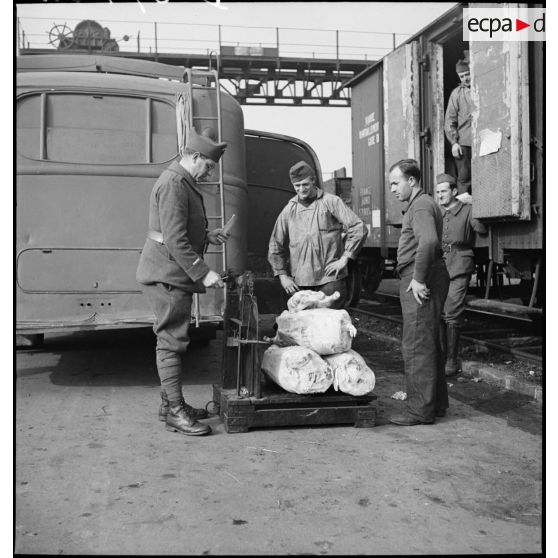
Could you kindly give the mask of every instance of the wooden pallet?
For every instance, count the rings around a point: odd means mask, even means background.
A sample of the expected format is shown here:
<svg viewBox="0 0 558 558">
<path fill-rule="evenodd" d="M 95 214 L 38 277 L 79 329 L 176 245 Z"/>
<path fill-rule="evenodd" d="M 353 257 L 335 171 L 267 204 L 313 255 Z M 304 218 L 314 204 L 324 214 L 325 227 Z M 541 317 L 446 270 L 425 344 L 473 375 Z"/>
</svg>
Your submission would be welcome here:
<svg viewBox="0 0 558 558">
<path fill-rule="evenodd" d="M 376 422 L 376 406 L 372 403 L 377 397 L 373 395 L 357 396 L 342 394 L 331 389 L 322 394 L 306 395 L 299 395 L 286 392 L 278 386 L 265 386 L 260 398 L 238 396 L 235 389 L 223 389 L 221 385 L 213 384 L 213 400 L 219 405 L 219 412 L 228 433 L 248 432 L 249 428 L 303 425 L 352 424 L 356 427 L 374 427 Z"/>
</svg>

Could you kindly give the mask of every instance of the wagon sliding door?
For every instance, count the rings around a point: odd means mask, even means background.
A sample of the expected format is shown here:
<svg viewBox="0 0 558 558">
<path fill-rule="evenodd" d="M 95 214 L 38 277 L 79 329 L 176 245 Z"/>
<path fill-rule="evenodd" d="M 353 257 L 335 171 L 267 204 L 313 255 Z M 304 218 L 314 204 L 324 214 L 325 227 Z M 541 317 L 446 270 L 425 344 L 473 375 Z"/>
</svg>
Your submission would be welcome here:
<svg viewBox="0 0 558 558">
<path fill-rule="evenodd" d="M 420 146 L 418 141 L 419 123 L 419 83 L 418 42 L 412 42 L 401 46 L 384 58 L 383 84 L 385 117 L 384 124 L 385 178 L 386 225 L 400 225 L 402 221 L 401 204 L 391 193 L 388 178 L 390 165 L 404 158 L 412 158 L 420 160 Z M 388 235 L 392 234 L 393 228 L 388 227 Z"/>
<path fill-rule="evenodd" d="M 472 86 L 471 91 L 475 108 L 472 118 L 473 141 L 472 148 L 472 176 L 473 216 L 479 218 L 530 220 L 529 126 L 528 69 L 528 42 L 470 42 Z"/>
</svg>

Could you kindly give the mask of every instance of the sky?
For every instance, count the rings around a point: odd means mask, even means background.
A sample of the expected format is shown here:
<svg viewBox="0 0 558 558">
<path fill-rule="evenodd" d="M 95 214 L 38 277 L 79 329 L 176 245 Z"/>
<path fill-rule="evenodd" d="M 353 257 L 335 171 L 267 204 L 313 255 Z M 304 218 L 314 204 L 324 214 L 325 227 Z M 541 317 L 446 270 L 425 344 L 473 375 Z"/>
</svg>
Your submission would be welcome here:
<svg viewBox="0 0 558 558">
<path fill-rule="evenodd" d="M 73 3 L 39 2 L 32 4 L 17 4 L 17 14 L 32 46 L 47 47 L 48 32 L 55 24 L 73 29 L 80 20 L 93 19 L 111 30 L 111 36 L 119 40 L 126 34 L 130 36 L 129 42 L 119 41 L 121 50 L 137 49 L 137 35 L 139 30 L 141 49 L 146 50 L 154 34 L 154 21 L 158 22 L 157 30 L 159 50 L 169 52 L 201 52 L 212 44 L 217 44 L 218 24 L 222 25 L 222 40 L 244 45 L 248 42 L 272 46 L 276 39 L 275 28 L 280 28 L 281 52 L 289 50 L 290 56 L 311 55 L 310 50 L 329 58 L 335 51 L 335 30 L 339 30 L 341 57 L 378 58 L 388 52 L 392 42 L 391 33 L 397 33 L 396 40 L 400 43 L 451 8 L 456 3 L 356 2 L 247 2 L 234 3 L 220 2 L 221 9 L 216 7 L 216 1 L 181 2 L 170 0 L 166 3 L 142 2 L 113 3 L 106 1 L 91 3 Z M 279 133 L 299 138 L 310 144 L 316 152 L 326 178 L 337 169 L 345 167 L 351 177 L 352 165 L 350 107 L 287 107 L 242 105 L 246 128 Z M 317 46 L 311 48 L 301 45 L 309 43 Z M 253 29 L 266 26 L 272 29 Z M 289 28 L 304 29 L 299 32 Z"/>
</svg>

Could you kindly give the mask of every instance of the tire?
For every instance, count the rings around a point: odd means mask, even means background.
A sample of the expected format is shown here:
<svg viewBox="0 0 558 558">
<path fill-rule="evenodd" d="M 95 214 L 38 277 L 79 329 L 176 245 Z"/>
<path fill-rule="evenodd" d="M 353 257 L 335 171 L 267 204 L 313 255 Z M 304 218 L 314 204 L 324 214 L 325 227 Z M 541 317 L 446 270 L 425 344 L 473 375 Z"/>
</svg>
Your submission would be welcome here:
<svg viewBox="0 0 558 558">
<path fill-rule="evenodd" d="M 16 334 L 16 349 L 33 349 L 40 348 L 44 341 L 44 334 L 30 334 L 24 335 L 20 334 Z"/>
<path fill-rule="evenodd" d="M 346 280 L 347 292 L 347 301 L 345 307 L 348 308 L 357 306 L 360 300 L 362 287 L 362 275 L 359 263 L 358 262 L 350 261 L 348 267 L 349 274 Z"/>
<path fill-rule="evenodd" d="M 364 269 L 365 269 L 364 276 L 362 280 L 362 287 L 366 296 L 372 296 L 378 288 L 383 278 L 385 266 L 385 259 L 379 255 L 365 260 Z"/>
</svg>

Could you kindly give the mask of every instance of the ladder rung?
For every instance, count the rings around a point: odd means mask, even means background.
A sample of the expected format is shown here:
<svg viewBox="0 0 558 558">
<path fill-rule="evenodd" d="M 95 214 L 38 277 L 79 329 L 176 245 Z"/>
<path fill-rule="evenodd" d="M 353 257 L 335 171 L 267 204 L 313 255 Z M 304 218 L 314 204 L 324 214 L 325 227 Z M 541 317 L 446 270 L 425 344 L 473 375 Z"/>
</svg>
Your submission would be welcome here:
<svg viewBox="0 0 558 558">
<path fill-rule="evenodd" d="M 218 117 L 208 116 L 193 116 L 192 119 L 195 120 L 216 120 L 220 119 Z"/>
</svg>

